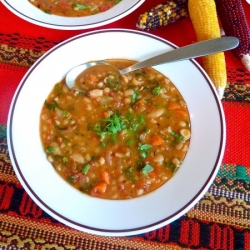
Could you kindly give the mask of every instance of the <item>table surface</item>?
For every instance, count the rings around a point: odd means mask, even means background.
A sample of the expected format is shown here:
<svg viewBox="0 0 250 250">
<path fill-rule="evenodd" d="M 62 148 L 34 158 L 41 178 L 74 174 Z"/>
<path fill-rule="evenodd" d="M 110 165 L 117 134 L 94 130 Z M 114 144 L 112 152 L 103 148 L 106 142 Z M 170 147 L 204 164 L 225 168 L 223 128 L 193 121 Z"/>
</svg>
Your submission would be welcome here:
<svg viewBox="0 0 250 250">
<path fill-rule="evenodd" d="M 222 101 L 222 105 L 225 113 L 227 130 L 227 139 L 224 157 L 218 173 L 211 186 L 203 197 L 192 209 L 172 223 L 156 230 L 143 234 L 126 237 L 108 237 L 93 235 L 67 227 L 47 214 L 35 204 L 22 187 L 15 174 L 9 156 L 6 137 L 8 112 L 13 95 L 22 78 L 35 61 L 48 50 L 62 41 L 75 35 L 94 30 L 108 28 L 121 28 L 136 29 L 136 21 L 139 15 L 161 2 L 163 0 L 146 0 L 137 10 L 122 19 L 108 25 L 93 29 L 85 30 L 53 30 L 35 25 L 21 19 L 8 10 L 4 5 L 0 3 L 0 80 L 1 91 L 0 106 L 0 249 L 122 249 L 126 250 L 143 249 L 238 249 L 250 249 L 250 128 L 250 72 L 246 70 L 237 57 L 230 51 L 225 53 L 227 66 L 228 82 Z M 178 46 L 182 46 L 195 42 L 196 38 L 190 19 L 186 18 L 175 23 L 153 31 L 147 32 L 166 39 L 174 43 Z M 242 1 L 250 26 L 250 6 L 246 0 Z"/>
</svg>

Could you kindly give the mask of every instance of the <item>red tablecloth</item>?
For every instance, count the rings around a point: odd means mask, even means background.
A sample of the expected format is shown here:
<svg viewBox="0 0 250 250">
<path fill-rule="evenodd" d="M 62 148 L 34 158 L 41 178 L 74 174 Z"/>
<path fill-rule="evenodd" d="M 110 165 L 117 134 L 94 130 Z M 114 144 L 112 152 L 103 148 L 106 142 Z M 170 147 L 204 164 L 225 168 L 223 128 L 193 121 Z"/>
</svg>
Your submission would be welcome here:
<svg viewBox="0 0 250 250">
<path fill-rule="evenodd" d="M 227 127 L 227 141 L 225 153 L 221 167 L 213 183 L 204 197 L 186 214 L 171 224 L 157 230 L 141 235 L 130 237 L 104 237 L 92 235 L 75 230 L 63 225 L 42 211 L 29 197 L 20 184 L 14 172 L 9 158 L 6 140 L 6 126 L 8 112 L 11 100 L 20 81 L 31 65 L 43 54 L 55 45 L 66 39 L 89 30 L 68 31 L 54 30 L 37 26 L 21 19 L 10 12 L 4 5 L 0 2 L 0 84 L 1 88 L 0 109 L 0 249 L 130 249 L 179 249 L 183 248 L 196 249 L 250 249 L 250 153 L 250 72 L 246 71 L 241 63 L 231 51 L 226 53 L 226 57 L 228 77 L 228 83 L 222 103 L 225 112 Z M 189 18 L 187 18 L 150 33 L 169 40 L 179 46 L 185 45 L 196 41 L 195 34 Z M 131 14 L 126 17 L 111 24 L 97 28 L 123 28 L 136 29 L 135 24 L 139 15 L 163 0 L 146 0 L 144 4 Z M 242 0 L 248 19 L 250 25 L 250 6 L 247 2 Z"/>
</svg>

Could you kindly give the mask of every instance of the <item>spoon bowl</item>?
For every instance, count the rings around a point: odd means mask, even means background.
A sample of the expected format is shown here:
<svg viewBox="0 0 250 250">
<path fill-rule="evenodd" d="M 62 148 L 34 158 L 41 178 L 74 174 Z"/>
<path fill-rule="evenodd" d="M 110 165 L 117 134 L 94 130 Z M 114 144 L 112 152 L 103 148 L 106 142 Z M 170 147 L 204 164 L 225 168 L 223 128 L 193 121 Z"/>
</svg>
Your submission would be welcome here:
<svg viewBox="0 0 250 250">
<path fill-rule="evenodd" d="M 75 81 L 80 74 L 83 74 L 83 71 L 101 64 L 109 66 L 113 71 L 119 73 L 117 74 L 123 75 L 136 70 L 143 68 L 171 62 L 183 60 L 190 59 L 212 54 L 229 50 L 236 48 L 238 46 L 239 42 L 238 38 L 230 36 L 225 37 L 217 38 L 196 43 L 172 50 L 156 56 L 132 65 L 124 69 L 120 70 L 116 68 L 112 65 L 107 62 L 103 61 L 93 61 L 81 64 L 73 68 L 67 73 L 66 78 L 66 83 L 69 88 L 73 88 L 75 84 Z"/>
</svg>

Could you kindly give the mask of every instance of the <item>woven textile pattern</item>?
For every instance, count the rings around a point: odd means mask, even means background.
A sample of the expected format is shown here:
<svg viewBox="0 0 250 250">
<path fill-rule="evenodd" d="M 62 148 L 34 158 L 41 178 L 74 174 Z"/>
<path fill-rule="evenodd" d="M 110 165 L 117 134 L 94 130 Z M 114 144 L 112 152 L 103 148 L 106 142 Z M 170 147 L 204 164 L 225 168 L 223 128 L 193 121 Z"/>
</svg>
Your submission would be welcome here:
<svg viewBox="0 0 250 250">
<path fill-rule="evenodd" d="M 228 145 L 222 165 L 213 183 L 204 197 L 186 214 L 174 222 L 160 229 L 141 235 L 129 237 L 105 237 L 90 235 L 67 227 L 51 217 L 43 211 L 34 203 L 21 186 L 13 170 L 9 157 L 6 139 L 6 125 L 4 121 L 7 116 L 8 109 L 1 107 L 0 144 L 0 249 L 112 249 L 120 250 L 151 249 L 232 249 L 250 249 L 250 161 L 247 155 L 250 150 L 250 143 L 244 135 L 249 127 L 250 89 L 250 74 L 240 69 L 228 68 L 228 84 L 223 102 L 227 123 L 230 123 L 229 130 L 241 122 L 246 131 L 229 131 Z M 0 34 L 0 73 L 1 78 L 7 73 L 12 74 L 14 79 L 20 79 L 32 64 L 49 49 L 58 43 L 41 37 L 34 38 L 21 36 L 16 33 L 11 34 Z M 13 93 L 16 86 L 6 86 L 6 93 Z M 11 99 L 12 95 L 6 95 L 2 98 Z M 240 138 L 238 142 L 234 142 L 236 138 Z"/>
</svg>

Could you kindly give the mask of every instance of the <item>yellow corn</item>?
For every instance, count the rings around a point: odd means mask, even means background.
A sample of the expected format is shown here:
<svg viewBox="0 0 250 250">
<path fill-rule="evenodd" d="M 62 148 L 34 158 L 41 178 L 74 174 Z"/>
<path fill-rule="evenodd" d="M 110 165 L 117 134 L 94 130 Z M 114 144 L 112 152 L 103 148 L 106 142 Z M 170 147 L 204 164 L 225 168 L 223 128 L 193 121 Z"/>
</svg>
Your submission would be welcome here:
<svg viewBox="0 0 250 250">
<path fill-rule="evenodd" d="M 188 0 L 188 8 L 190 17 L 196 34 L 197 40 L 200 41 L 216 38 L 220 37 L 220 29 L 218 20 L 217 16 L 216 7 L 214 0 Z M 204 56 L 202 59 L 202 66 L 209 76 L 214 84 L 217 90 L 220 97 L 222 98 L 227 81 L 226 65 L 224 53 L 222 52 L 212 55 Z"/>
</svg>

